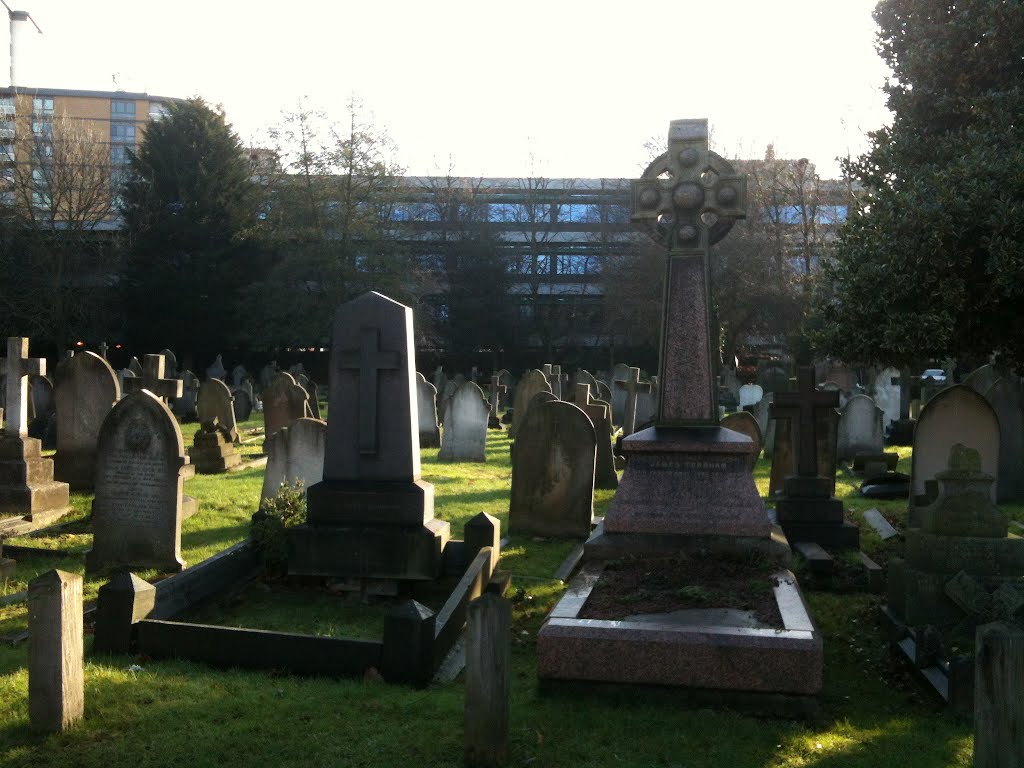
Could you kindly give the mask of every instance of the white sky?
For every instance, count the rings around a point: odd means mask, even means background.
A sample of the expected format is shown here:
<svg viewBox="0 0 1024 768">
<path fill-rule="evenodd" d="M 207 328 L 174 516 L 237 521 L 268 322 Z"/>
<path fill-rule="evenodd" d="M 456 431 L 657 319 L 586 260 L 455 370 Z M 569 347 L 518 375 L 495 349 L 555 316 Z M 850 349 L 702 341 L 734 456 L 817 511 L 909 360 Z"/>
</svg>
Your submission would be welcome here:
<svg viewBox="0 0 1024 768">
<path fill-rule="evenodd" d="M 244 142 L 259 143 L 261 133 L 303 94 L 341 120 L 348 95 L 356 92 L 399 146 L 399 160 L 413 175 L 444 171 L 451 155 L 458 176 L 517 176 L 529 173 L 531 153 L 538 174 L 555 177 L 635 177 L 646 163 L 645 140 L 666 136 L 670 119 L 709 117 L 715 149 L 727 157 L 760 157 L 770 142 L 780 157 L 809 157 L 824 178 L 839 175 L 834 156 L 864 151 L 866 134 L 889 120 L 880 89 L 888 72 L 874 50 L 873 0 L 669 0 L 520 0 L 501 4 L 484 0 L 292 0 L 288 2 L 221 0 L 158 2 L 151 0 L 7 0 L 14 9 L 27 10 L 44 30 L 40 37 L 29 26 L 19 38 L 18 84 L 25 87 L 138 90 L 164 96 L 199 96 L 221 105 Z M 8 27 L 0 22 L 0 50 L 7 51 Z"/>
</svg>

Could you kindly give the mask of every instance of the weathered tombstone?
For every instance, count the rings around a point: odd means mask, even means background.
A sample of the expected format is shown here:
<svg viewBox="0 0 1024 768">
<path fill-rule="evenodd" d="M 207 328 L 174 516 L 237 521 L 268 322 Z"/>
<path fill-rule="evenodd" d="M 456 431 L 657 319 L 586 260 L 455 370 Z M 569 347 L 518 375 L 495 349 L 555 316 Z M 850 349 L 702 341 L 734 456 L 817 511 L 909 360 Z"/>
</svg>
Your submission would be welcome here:
<svg viewBox="0 0 1024 768">
<path fill-rule="evenodd" d="M 594 485 L 597 438 L 593 422 L 581 409 L 569 403 L 554 400 L 546 402 L 532 402 L 528 416 L 524 422 L 513 455 L 509 518 L 509 533 L 548 536 L 585 538 L 590 534 L 593 515 Z"/>
<path fill-rule="evenodd" d="M 280 429 L 267 441 L 266 448 L 268 459 L 261 494 L 261 502 L 275 495 L 282 484 L 291 485 L 300 480 L 306 489 L 322 481 L 327 431 L 327 422 L 310 418 L 302 418 L 294 421 L 290 426 Z"/>
<path fill-rule="evenodd" d="M 206 370 L 206 375 L 208 379 L 216 379 L 223 380 L 227 373 L 222 359 L 222 355 L 218 354 L 213 362 Z"/>
<path fill-rule="evenodd" d="M 889 425 L 897 421 L 901 418 L 900 408 L 901 404 L 901 389 L 899 383 L 900 371 L 893 367 L 886 367 L 876 375 L 872 390 L 873 397 L 877 406 L 883 410 L 883 430 L 888 429 Z"/>
<path fill-rule="evenodd" d="M 56 447 L 56 414 L 53 385 L 46 376 L 30 375 L 28 380 L 29 384 L 28 409 L 28 436 L 40 439 L 42 450 L 50 450 Z"/>
<path fill-rule="evenodd" d="M 446 379 L 442 390 L 439 390 L 438 403 L 438 409 L 439 421 L 443 426 L 443 420 L 449 404 L 459 385 L 459 381 L 464 379 L 458 374 L 455 378 L 450 380 Z"/>
<path fill-rule="evenodd" d="M 482 462 L 486 461 L 486 447 L 489 411 L 484 395 L 480 387 L 471 381 L 467 381 L 458 388 L 448 405 L 438 459 L 445 461 L 465 461 Z"/>
<path fill-rule="evenodd" d="M 974 390 L 979 394 L 984 395 L 993 384 L 1009 372 L 993 363 L 988 363 L 976 369 L 967 375 L 961 382 L 963 386 L 967 386 Z M 951 372 L 947 372 L 947 381 L 951 376 Z"/>
<path fill-rule="evenodd" d="M 974 692 L 974 741 L 973 768 L 1021 768 L 1024 764 L 1024 697 L 1020 696 L 1024 688 L 1024 628 L 1018 624 L 995 622 L 977 627 L 975 646 L 976 650 Z"/>
<path fill-rule="evenodd" d="M 183 392 L 183 380 L 165 377 L 165 361 L 164 356 L 147 354 L 142 375 L 132 378 L 125 378 L 124 386 L 128 394 L 145 388 L 166 403 L 167 398 L 175 399 L 181 397 Z"/>
<path fill-rule="evenodd" d="M 635 431 L 651 425 L 656 416 L 659 397 L 658 384 L 658 376 L 651 376 L 650 383 L 650 390 L 646 392 L 640 391 L 637 396 L 637 400 L 635 422 Z"/>
<path fill-rule="evenodd" d="M 263 410 L 265 425 L 265 433 L 267 440 L 281 428 L 288 426 L 298 418 L 311 417 L 308 401 L 308 394 L 288 372 L 278 372 L 271 385 L 263 393 Z"/>
<path fill-rule="evenodd" d="M 529 371 L 522 377 L 517 385 L 513 413 L 513 420 L 508 432 L 510 437 L 514 438 L 518 436 L 519 426 L 526 420 L 532 398 L 537 392 L 544 391 L 551 392 L 551 387 L 542 371 L 534 369 Z"/>
<path fill-rule="evenodd" d="M 869 396 L 857 394 L 850 398 L 841 410 L 838 427 L 837 457 L 841 460 L 851 460 L 859 453 L 881 454 L 884 450 L 883 412 Z"/>
<path fill-rule="evenodd" d="M 594 399 L 591 395 L 589 386 L 585 384 L 576 384 L 575 403 L 594 423 L 597 445 L 594 487 L 600 489 L 616 489 L 618 485 L 618 477 L 615 466 L 611 437 L 614 431 L 611 421 L 611 410 L 607 402 Z"/>
<path fill-rule="evenodd" d="M 198 420 L 197 404 L 200 381 L 191 370 L 184 370 L 181 377 L 182 385 L 182 392 L 180 396 L 175 398 L 172 406 L 172 410 L 184 424 Z"/>
<path fill-rule="evenodd" d="M 96 467 L 95 499 L 93 503 L 93 546 L 86 558 L 87 572 L 101 572 L 114 567 L 138 569 L 155 568 L 162 571 L 180 571 L 184 566 L 180 551 L 183 486 L 182 472 L 185 462 L 183 440 L 177 421 L 162 400 L 148 390 L 142 389 L 122 398 L 104 420 L 99 434 Z"/>
<path fill-rule="evenodd" d="M 237 388 L 242 386 L 243 382 L 249 378 L 250 378 L 248 371 L 243 365 L 237 364 L 232 370 L 231 374 L 233 386 Z"/>
<path fill-rule="evenodd" d="M 595 393 L 598 391 L 596 378 L 588 371 L 583 369 L 577 369 L 573 377 L 574 385 L 582 383 L 589 384 L 591 392 Z M 575 396 L 575 389 L 568 394 Z"/>
<path fill-rule="evenodd" d="M 727 415 L 721 422 L 721 427 L 749 436 L 755 446 L 755 450 L 747 460 L 751 470 L 755 467 L 760 454 L 763 441 L 758 423 L 752 414 L 746 411 L 741 411 Z"/>
<path fill-rule="evenodd" d="M 1000 437 L 999 466 L 997 488 L 997 502 L 1015 502 L 1024 501 L 1024 386 L 1020 377 L 1008 372 L 1005 376 L 999 379 L 983 394 L 995 412 L 999 421 Z"/>
<path fill-rule="evenodd" d="M 405 580 L 433 580 L 440 572 L 443 552 L 449 536 L 449 524 L 433 518 L 433 486 L 421 479 L 412 309 L 372 291 L 339 307 L 334 316 L 330 365 L 329 420 L 323 480 L 307 489 L 307 523 L 289 529 L 289 574 Z"/>
<path fill-rule="evenodd" d="M 288 369 L 288 371 L 297 381 L 300 376 L 308 375 L 302 362 L 297 362 Z"/>
<path fill-rule="evenodd" d="M 57 451 L 54 457 L 54 476 L 59 480 L 68 483 L 73 490 L 87 490 L 93 488 L 98 435 L 103 421 L 120 397 L 120 391 L 114 371 L 102 357 L 92 352 L 81 352 L 58 368 L 55 377 L 55 399 L 57 410 Z"/>
<path fill-rule="evenodd" d="M 908 509 L 910 527 L 920 525 L 920 511 L 934 500 L 935 488 L 929 489 L 929 483 L 946 468 L 952 446 L 961 443 L 980 451 L 983 471 L 997 479 L 990 487 L 991 499 L 995 503 L 999 472 L 1000 430 L 997 415 L 988 402 L 972 388 L 961 385 L 954 385 L 937 394 L 922 410 L 915 430 L 911 474 L 911 492 Z"/>
<path fill-rule="evenodd" d="M 309 410 L 313 418 L 322 419 L 320 408 L 319 399 L 319 389 L 317 384 L 311 379 L 307 378 L 307 382 L 303 386 L 307 393 L 307 401 Z"/>
<path fill-rule="evenodd" d="M 417 372 L 416 376 L 417 382 L 417 400 L 419 439 L 421 448 L 440 448 L 440 430 L 437 417 L 436 404 L 436 396 L 437 392 L 434 386 L 427 381 L 423 375 Z"/>
<path fill-rule="evenodd" d="M 490 387 L 488 428 L 492 429 L 501 430 L 502 426 L 498 414 L 501 398 L 508 390 L 508 386 L 502 383 L 499 373 L 494 373 L 491 378 Z"/>
<path fill-rule="evenodd" d="M 193 444 L 188 451 L 191 462 L 197 472 L 204 474 L 216 474 L 225 472 L 241 463 L 241 457 L 235 449 L 229 430 L 219 423 L 215 416 L 212 420 L 201 421 L 200 429 L 194 435 Z M 206 383 L 220 380 L 208 379 Z"/>
<path fill-rule="evenodd" d="M 259 381 L 261 389 L 264 390 L 270 387 L 279 370 L 276 360 L 267 363 L 261 370 L 259 376 Z"/>
<path fill-rule="evenodd" d="M 40 440 L 28 436 L 27 404 L 28 398 L 27 379 L 30 374 L 41 375 L 45 373 L 45 359 L 28 358 L 29 340 L 23 337 L 9 337 L 7 346 L 5 400 L 6 425 L 0 441 L 0 516 L 19 516 L 35 522 L 47 522 L 59 518 L 69 510 L 69 485 L 53 480 L 53 459 L 42 458 Z"/>
<path fill-rule="evenodd" d="M 749 409 L 756 421 L 763 437 L 764 452 L 765 458 L 771 458 L 774 436 L 774 421 L 769 419 L 770 406 L 774 399 L 774 393 L 766 393 L 761 399 Z"/>
<path fill-rule="evenodd" d="M 486 593 L 469 603 L 467 610 L 464 730 L 464 763 L 477 768 L 498 768 L 507 764 L 509 731 L 509 715 L 511 696 L 511 646 L 512 612 L 511 603 L 495 594 Z"/>
<path fill-rule="evenodd" d="M 798 390 L 794 393 L 776 392 L 770 415 L 776 419 L 787 419 L 795 423 L 792 428 L 797 437 L 795 441 L 796 474 L 785 478 L 783 492 L 776 500 L 777 519 L 790 542 L 812 542 L 824 547 L 859 548 L 859 532 L 857 527 L 845 520 L 842 501 L 834 498 L 834 464 L 830 475 L 822 475 L 819 457 L 823 443 L 819 415 L 834 413 L 839 393 L 814 389 L 814 369 L 804 365 L 798 369 Z M 777 427 L 776 438 L 780 435 Z"/>
<path fill-rule="evenodd" d="M 631 366 L 628 370 L 624 379 L 616 380 L 616 390 L 624 393 L 624 404 L 622 410 L 622 426 L 623 438 L 637 431 L 637 405 L 638 395 L 650 392 L 651 386 L 650 382 L 644 383 L 640 382 L 640 368 Z"/>
<path fill-rule="evenodd" d="M 764 390 L 760 385 L 754 384 L 745 384 L 739 387 L 739 393 L 738 391 L 740 409 L 744 409 L 748 406 L 752 406 L 761 401 L 764 396 Z"/>
<path fill-rule="evenodd" d="M 209 379 L 200 385 L 197 406 L 198 420 L 202 423 L 208 423 L 216 419 L 227 438 L 232 442 L 238 442 L 239 438 L 233 405 L 233 397 L 227 385 L 221 379 Z"/>
<path fill-rule="evenodd" d="M 612 419 L 614 424 L 624 425 L 626 401 L 628 397 L 628 391 L 617 384 L 624 383 L 630 378 L 630 366 L 624 363 L 616 363 L 612 369 L 608 383 L 611 394 L 609 402 L 612 409 Z"/>
<path fill-rule="evenodd" d="M 79 574 L 53 570 L 34 578 L 28 585 L 29 646 L 29 718 L 32 729 L 44 732 L 61 732 L 71 727 L 84 717 L 83 579 Z"/>
<path fill-rule="evenodd" d="M 143 377 L 143 367 L 137 356 L 132 356 L 129 363 L 128 370 L 136 377 Z"/>
<path fill-rule="evenodd" d="M 232 390 L 232 396 L 233 400 L 232 405 L 236 423 L 246 421 L 251 417 L 253 409 L 253 396 L 251 388 L 240 386 Z"/>
<path fill-rule="evenodd" d="M 172 378 L 176 377 L 178 369 L 178 362 L 175 354 L 169 349 L 165 348 L 158 353 L 165 358 L 165 365 L 167 374 Z"/>
<path fill-rule="evenodd" d="M 594 399 L 608 404 L 612 398 L 612 394 L 609 386 L 603 381 L 603 380 L 597 379 L 597 389 L 591 391 Z M 610 423 L 614 424 L 611 412 L 609 412 L 609 419 Z"/>
</svg>

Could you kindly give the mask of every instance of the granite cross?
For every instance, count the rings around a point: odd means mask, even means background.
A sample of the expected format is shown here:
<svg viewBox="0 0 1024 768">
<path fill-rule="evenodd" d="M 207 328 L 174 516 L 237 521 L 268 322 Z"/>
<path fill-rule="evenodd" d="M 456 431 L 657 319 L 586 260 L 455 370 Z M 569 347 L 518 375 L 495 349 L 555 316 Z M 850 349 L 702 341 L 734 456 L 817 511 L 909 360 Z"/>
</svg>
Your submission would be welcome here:
<svg viewBox="0 0 1024 768">
<path fill-rule="evenodd" d="M 669 130 L 668 151 L 652 162 L 633 186 L 633 221 L 645 226 L 650 235 L 668 249 L 660 354 L 661 381 L 656 423 L 661 426 L 717 426 L 719 420 L 714 367 L 717 330 L 710 326 L 708 248 L 726 236 L 735 221 L 746 216 L 746 176 L 736 174 L 727 160 L 709 150 L 707 119 L 671 121 Z"/>
<path fill-rule="evenodd" d="M 651 384 L 639 382 L 640 369 L 636 367 L 630 367 L 627 379 L 614 381 L 616 388 L 626 390 L 627 396 L 624 409 L 623 426 L 623 435 L 627 436 L 636 432 L 636 406 L 638 393 L 651 391 Z"/>
<path fill-rule="evenodd" d="M 125 377 L 123 388 L 128 392 L 134 392 L 144 388 L 164 401 L 168 398 L 181 398 L 183 393 L 183 380 L 165 377 L 165 357 L 161 354 L 146 354 L 142 377 Z"/>
<path fill-rule="evenodd" d="M 360 345 L 358 349 L 340 351 L 339 360 L 339 370 L 357 370 L 359 385 L 358 393 L 359 425 L 358 443 L 360 455 L 376 455 L 377 448 L 378 373 L 382 370 L 395 370 L 400 368 L 401 360 L 398 352 L 380 350 L 380 330 L 375 327 L 362 327 L 360 331 Z"/>
<path fill-rule="evenodd" d="M 603 425 L 605 434 L 610 432 L 608 406 L 602 403 L 591 401 L 590 385 L 585 383 L 576 383 L 575 388 L 575 399 L 574 404 L 586 413 L 593 424 L 598 435 L 602 434 L 601 426 Z"/>
<path fill-rule="evenodd" d="M 29 339 L 25 337 L 9 337 L 7 347 L 6 376 L 6 433 L 12 437 L 27 437 L 28 415 L 28 376 L 33 374 L 38 375 L 46 375 L 46 362 L 44 358 L 29 358 Z"/>
<path fill-rule="evenodd" d="M 500 383 L 500 378 L 498 374 L 494 374 L 491 378 L 490 391 L 490 413 L 491 417 L 496 419 L 499 406 L 500 395 L 507 393 L 508 387 Z"/>
<path fill-rule="evenodd" d="M 796 420 L 791 429 L 798 435 L 796 443 L 798 464 L 797 475 L 810 477 L 818 475 L 817 448 L 817 424 L 816 415 L 819 410 L 838 407 L 839 401 L 839 393 L 835 391 L 819 391 L 815 389 L 814 370 L 812 366 L 801 366 L 798 370 L 798 384 L 796 392 L 777 392 L 774 396 L 774 402 L 770 404 L 770 418 Z"/>
</svg>

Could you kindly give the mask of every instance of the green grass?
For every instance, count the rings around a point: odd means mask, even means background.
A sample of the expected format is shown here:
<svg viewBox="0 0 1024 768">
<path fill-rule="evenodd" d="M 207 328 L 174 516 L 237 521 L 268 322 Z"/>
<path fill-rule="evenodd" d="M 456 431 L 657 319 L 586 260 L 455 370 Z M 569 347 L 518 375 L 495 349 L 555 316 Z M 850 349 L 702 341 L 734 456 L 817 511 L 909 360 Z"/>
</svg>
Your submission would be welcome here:
<svg viewBox="0 0 1024 768">
<path fill-rule="evenodd" d="M 972 745 L 971 724 L 951 718 L 890 654 L 875 621 L 878 596 L 808 591 L 810 609 L 825 638 L 825 714 L 820 721 L 808 723 L 746 717 L 730 711 L 686 707 L 684 692 L 619 692 L 601 696 L 538 692 L 534 642 L 544 617 L 565 588 L 552 574 L 576 542 L 514 537 L 503 553 L 503 568 L 511 572 L 514 613 L 512 660 L 511 766 L 765 766 L 785 768 L 970 766 Z M 86 721 L 65 735 L 40 737 L 27 729 L 27 643 L 12 648 L 0 643 L 0 766 L 75 766 L 107 768 L 174 765 L 213 766 L 461 766 L 462 679 L 423 691 L 387 686 L 377 682 L 300 679 L 269 672 L 218 671 L 196 664 L 123 657 L 86 657 Z M 240 599 L 226 599 L 203 615 L 203 621 L 239 625 L 258 615 L 260 627 L 373 637 L 381 607 L 318 594 L 292 593 L 273 587 L 252 589 Z M 435 485 L 435 513 L 452 524 L 452 537 L 461 538 L 463 523 L 482 510 L 496 516 L 507 528 L 510 467 L 507 436 L 491 432 L 486 464 L 438 463 L 436 450 L 422 451 L 424 479 Z M 200 513 L 184 524 L 183 556 L 192 564 L 243 538 L 258 500 L 263 470 L 196 478 L 186 483 L 186 492 L 200 499 Z M 14 588 L 54 565 L 79 572 L 89 534 L 80 532 L 70 539 L 45 538 L 76 550 L 70 557 L 33 559 L 19 564 Z M 857 480 L 840 474 L 836 485 L 852 520 L 876 506 L 898 526 L 905 524 L 905 501 L 867 501 L 850 496 Z M 24 624 L 24 605 L 0 609 L 0 636 Z M 860 530 L 865 549 L 874 556 L 899 548 L 899 542 L 882 544 L 867 525 Z M 767 489 L 769 465 L 762 459 L 754 473 L 762 493 Z M 596 513 L 603 514 L 613 494 L 598 491 Z M 75 497 L 76 516 L 84 516 L 90 497 Z M 86 599 L 95 594 L 100 582 L 86 581 Z M 901 471 L 909 461 L 909 451 L 901 449 Z M 1021 520 L 1021 508 L 1010 508 L 1011 514 Z"/>
</svg>

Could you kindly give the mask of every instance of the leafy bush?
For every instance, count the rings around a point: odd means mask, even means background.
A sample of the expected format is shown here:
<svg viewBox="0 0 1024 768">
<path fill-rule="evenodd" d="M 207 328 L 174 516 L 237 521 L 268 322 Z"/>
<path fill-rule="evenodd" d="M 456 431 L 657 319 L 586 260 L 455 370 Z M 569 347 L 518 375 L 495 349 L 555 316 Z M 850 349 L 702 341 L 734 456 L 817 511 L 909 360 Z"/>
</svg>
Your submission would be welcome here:
<svg viewBox="0 0 1024 768">
<path fill-rule="evenodd" d="M 275 495 L 264 500 L 259 511 L 253 516 L 250 536 L 269 573 L 280 573 L 284 571 L 287 563 L 287 545 L 286 528 L 303 523 L 306 518 L 306 499 L 302 481 L 298 480 L 290 485 L 283 482 Z"/>
</svg>

